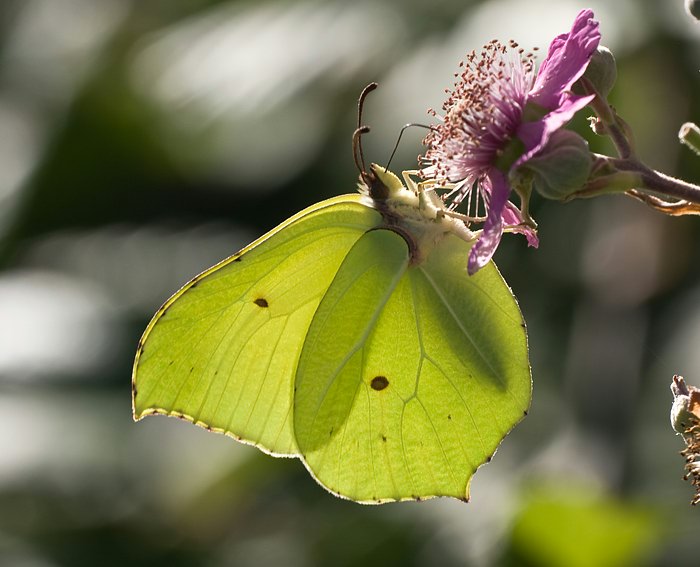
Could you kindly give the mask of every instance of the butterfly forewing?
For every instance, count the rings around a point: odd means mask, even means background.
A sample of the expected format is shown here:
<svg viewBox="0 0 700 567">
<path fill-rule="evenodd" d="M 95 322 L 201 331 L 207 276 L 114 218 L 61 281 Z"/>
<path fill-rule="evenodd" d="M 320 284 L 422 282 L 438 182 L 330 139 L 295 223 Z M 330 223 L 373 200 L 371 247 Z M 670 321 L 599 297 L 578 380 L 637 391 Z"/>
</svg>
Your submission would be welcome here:
<svg viewBox="0 0 700 567">
<path fill-rule="evenodd" d="M 157 413 L 179 416 L 213 430 L 229 434 L 276 454 L 297 454 L 293 431 L 291 408 L 294 376 L 298 357 L 315 310 L 348 251 L 362 235 L 381 221 L 380 215 L 359 201 L 359 196 L 350 195 L 325 201 L 305 210 L 234 256 L 198 276 L 170 299 L 155 316 L 144 334 L 134 367 L 134 412 L 136 417 Z"/>
</svg>

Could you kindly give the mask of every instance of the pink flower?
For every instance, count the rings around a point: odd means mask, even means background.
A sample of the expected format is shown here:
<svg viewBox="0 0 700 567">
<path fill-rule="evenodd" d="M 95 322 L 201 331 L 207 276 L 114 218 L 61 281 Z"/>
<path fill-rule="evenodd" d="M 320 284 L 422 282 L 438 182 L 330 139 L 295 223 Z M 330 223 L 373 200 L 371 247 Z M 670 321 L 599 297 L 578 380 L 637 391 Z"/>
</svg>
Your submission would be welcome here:
<svg viewBox="0 0 700 567">
<path fill-rule="evenodd" d="M 539 245 L 534 225 L 526 211 L 526 197 L 521 199 L 524 205 L 520 209 L 509 200 L 517 175 L 517 170 L 542 151 L 554 132 L 563 127 L 575 114 L 592 100 L 593 96 L 577 96 L 570 91 L 573 83 L 581 77 L 599 44 L 600 34 L 592 10 L 583 10 L 577 15 L 570 32 L 556 37 L 551 44 L 547 55 L 535 76 L 534 56 L 511 42 L 508 47 L 495 40 L 486 45 L 480 53 L 472 52 L 468 55 L 464 69 L 443 107 L 444 116 L 434 115 L 441 121 L 426 138 L 427 151 L 423 159 L 422 175 L 426 178 L 451 184 L 452 209 L 465 199 L 477 209 L 480 200 L 486 213 L 481 233 L 471 251 L 468 262 L 468 271 L 471 275 L 488 263 L 495 251 L 505 230 L 525 234 L 531 247 Z"/>
</svg>

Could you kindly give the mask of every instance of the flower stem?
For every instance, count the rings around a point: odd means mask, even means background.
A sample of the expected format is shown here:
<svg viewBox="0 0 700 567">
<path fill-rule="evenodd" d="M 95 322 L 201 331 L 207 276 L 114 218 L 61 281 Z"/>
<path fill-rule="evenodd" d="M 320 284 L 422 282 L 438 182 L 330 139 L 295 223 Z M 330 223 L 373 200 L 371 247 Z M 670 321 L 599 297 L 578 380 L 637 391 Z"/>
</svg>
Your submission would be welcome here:
<svg viewBox="0 0 700 567">
<path fill-rule="evenodd" d="M 662 194 L 665 196 L 700 205 L 700 186 L 665 174 L 650 168 L 635 159 L 617 159 L 613 158 L 609 160 L 617 172 L 634 172 L 639 174 L 641 179 L 641 184 L 636 186 L 635 189 L 640 190 L 648 190 Z"/>
<path fill-rule="evenodd" d="M 685 181 L 654 170 L 649 170 L 649 174 L 643 174 L 644 188 L 659 192 L 663 194 L 693 203 L 700 204 L 700 186 Z"/>
<path fill-rule="evenodd" d="M 599 154 L 594 154 L 598 174 L 593 176 L 586 184 L 583 189 L 573 194 L 570 198 L 586 198 L 609 193 L 625 193 L 644 202 L 653 208 L 671 215 L 692 214 L 700 214 L 700 186 L 667 175 L 650 168 L 634 158 L 614 158 Z M 673 199 L 673 201 L 666 201 L 657 195 Z"/>
<path fill-rule="evenodd" d="M 634 154 L 634 150 L 632 144 L 631 130 L 627 124 L 619 117 L 613 107 L 610 106 L 606 99 L 599 94 L 593 85 L 586 77 L 582 77 L 580 80 L 585 92 L 596 96 L 589 103 L 598 117 L 598 122 L 593 127 L 594 131 L 600 135 L 608 135 L 611 139 L 620 157 L 624 159 L 631 158 Z"/>
<path fill-rule="evenodd" d="M 592 128 L 597 134 L 610 136 L 620 158 L 594 154 L 595 164 L 593 173 L 584 187 L 568 198 L 586 198 L 608 193 L 624 193 L 643 202 L 652 208 L 669 215 L 700 215 L 700 186 L 665 174 L 648 167 L 636 159 L 631 129 L 604 97 L 600 96 L 591 82 L 584 77 L 580 80 L 585 93 L 596 95 L 589 103 L 598 117 L 592 119 Z M 691 123 L 685 123 L 679 133 L 679 140 L 700 155 L 700 127 Z"/>
</svg>

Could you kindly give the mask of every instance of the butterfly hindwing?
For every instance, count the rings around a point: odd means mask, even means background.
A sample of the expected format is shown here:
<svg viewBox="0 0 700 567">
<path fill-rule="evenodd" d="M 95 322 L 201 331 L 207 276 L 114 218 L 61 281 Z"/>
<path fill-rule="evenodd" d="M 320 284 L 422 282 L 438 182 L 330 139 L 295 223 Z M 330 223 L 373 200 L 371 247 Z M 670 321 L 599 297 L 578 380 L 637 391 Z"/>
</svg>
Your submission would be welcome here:
<svg viewBox="0 0 700 567">
<path fill-rule="evenodd" d="M 335 493 L 361 502 L 378 502 L 446 495 L 467 499 L 469 482 L 476 468 L 488 460 L 506 433 L 522 418 L 529 404 L 531 385 L 525 331 L 517 302 L 492 263 L 470 278 L 463 267 L 471 245 L 452 235 L 447 236 L 423 263 L 410 264 L 409 248 L 401 236 L 389 230 L 367 232 L 350 250 L 316 312 L 304 344 L 297 373 L 294 412 L 295 433 L 304 462 L 320 483 Z"/>
</svg>

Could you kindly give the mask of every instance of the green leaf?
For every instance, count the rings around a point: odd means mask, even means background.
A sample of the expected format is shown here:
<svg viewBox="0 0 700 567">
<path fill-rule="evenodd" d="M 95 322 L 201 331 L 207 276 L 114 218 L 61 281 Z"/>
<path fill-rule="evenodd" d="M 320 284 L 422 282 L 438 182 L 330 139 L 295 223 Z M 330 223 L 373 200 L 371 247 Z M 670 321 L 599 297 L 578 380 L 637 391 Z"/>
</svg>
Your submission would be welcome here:
<svg viewBox="0 0 700 567">
<path fill-rule="evenodd" d="M 516 564 L 540 565 L 550 567 L 586 567 L 592 565 L 599 567 L 619 567 L 631 565 L 645 565 L 664 534 L 660 519 L 653 509 L 603 496 L 583 485 L 568 485 L 560 488 L 538 489 L 530 496 L 514 524 L 511 544 Z"/>
</svg>

